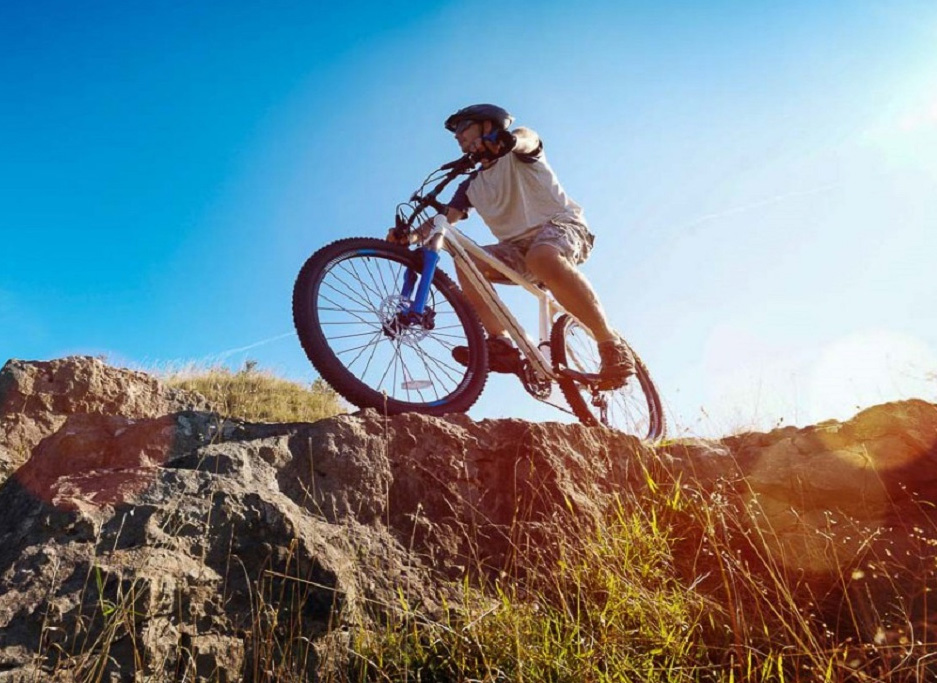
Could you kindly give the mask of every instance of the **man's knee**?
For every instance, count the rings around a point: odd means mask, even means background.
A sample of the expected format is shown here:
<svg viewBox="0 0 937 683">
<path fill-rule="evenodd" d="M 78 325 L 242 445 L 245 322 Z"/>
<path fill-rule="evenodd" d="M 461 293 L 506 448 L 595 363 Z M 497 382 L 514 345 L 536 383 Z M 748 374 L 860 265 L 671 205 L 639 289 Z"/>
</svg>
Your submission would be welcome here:
<svg viewBox="0 0 937 683">
<path fill-rule="evenodd" d="M 550 276 L 560 271 L 572 267 L 572 265 L 562 252 L 550 245 L 542 244 L 530 249 L 525 258 L 527 268 L 536 278 L 544 280 L 548 280 Z"/>
</svg>

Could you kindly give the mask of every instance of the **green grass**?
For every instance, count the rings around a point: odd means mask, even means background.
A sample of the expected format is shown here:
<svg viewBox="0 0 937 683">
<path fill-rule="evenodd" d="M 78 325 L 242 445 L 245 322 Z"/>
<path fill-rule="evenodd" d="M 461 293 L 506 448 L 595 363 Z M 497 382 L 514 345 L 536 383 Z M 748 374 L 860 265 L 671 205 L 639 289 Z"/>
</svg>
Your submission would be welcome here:
<svg viewBox="0 0 937 683">
<path fill-rule="evenodd" d="M 620 503 L 602 520 L 579 534 L 569 534 L 569 519 L 556 526 L 549 548 L 542 548 L 511 576 L 461 586 L 460 605 L 449 610 L 446 623 L 433 622 L 404 607 L 382 630 L 359 632 L 357 661 L 369 663 L 356 669 L 350 680 L 423 681 L 548 681 L 576 683 L 595 681 L 693 681 L 701 671 L 713 669 L 706 659 L 702 633 L 708 629 L 706 622 L 720 613 L 720 608 L 680 581 L 674 569 L 669 532 L 644 511 Z"/>
<path fill-rule="evenodd" d="M 234 372 L 224 367 L 192 368 L 167 374 L 163 379 L 170 386 L 194 391 L 204 396 L 218 413 L 223 416 L 257 422 L 312 422 L 349 411 L 347 405 L 323 380 L 317 379 L 309 385 L 304 385 L 278 377 L 270 371 L 258 369 L 256 363 L 248 361 L 242 370 Z"/>
<path fill-rule="evenodd" d="M 772 560 L 770 532 L 757 529 L 758 507 L 740 505 L 729 496 L 702 492 L 668 475 L 659 461 L 645 491 L 625 491 L 601 521 L 585 529 L 572 518 L 558 520 L 547 542 L 506 575 L 464 582 L 444 619 L 432 619 L 403 601 L 377 628 L 359 630 L 353 642 L 351 665 L 343 681 L 518 681 L 567 683 L 660 682 L 764 683 L 877 681 L 899 683 L 928 680 L 937 673 L 931 661 L 935 636 L 913 617 L 908 605 L 893 604 L 886 615 L 871 589 L 857 584 L 836 597 L 835 606 L 821 604 L 830 594 L 812 595 L 799 574 Z M 850 534 L 858 531 L 845 523 L 827 530 L 831 534 Z M 896 561 L 882 573 L 898 571 L 901 561 Z M 902 625 L 908 637 L 886 637 L 886 632 L 900 635 Z M 920 576 L 921 591 L 927 578 Z"/>
<path fill-rule="evenodd" d="M 576 683 L 591 681 L 693 681 L 699 665 L 701 621 L 712 609 L 701 596 L 681 585 L 672 572 L 667 543 L 654 533 L 634 532 L 647 521 L 622 509 L 606 526 L 594 529 L 582 545 L 567 538 L 559 542 L 554 559 L 524 577 L 497 581 L 482 587 L 463 586 L 463 605 L 450 612 L 448 624 L 430 623 L 405 610 L 389 630 L 364 635 L 358 643 L 362 658 L 373 663 L 358 680 L 415 681 L 419 680 L 548 681 Z"/>
</svg>

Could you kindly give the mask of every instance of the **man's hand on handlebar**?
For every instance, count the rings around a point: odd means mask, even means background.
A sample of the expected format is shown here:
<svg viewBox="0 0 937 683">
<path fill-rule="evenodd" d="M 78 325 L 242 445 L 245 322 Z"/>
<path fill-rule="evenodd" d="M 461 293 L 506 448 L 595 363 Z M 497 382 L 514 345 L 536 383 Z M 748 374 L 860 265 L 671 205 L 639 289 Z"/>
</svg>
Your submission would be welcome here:
<svg viewBox="0 0 937 683">
<path fill-rule="evenodd" d="M 397 244 L 407 246 L 413 241 L 424 241 L 433 228 L 433 223 L 431 219 L 423 223 L 409 234 L 401 235 L 396 228 L 389 229 L 386 238 L 387 241 Z"/>
<path fill-rule="evenodd" d="M 408 234 L 401 234 L 397 228 L 389 228 L 386 237 L 386 241 L 396 244 L 407 246 L 409 243 L 409 238 Z"/>
</svg>

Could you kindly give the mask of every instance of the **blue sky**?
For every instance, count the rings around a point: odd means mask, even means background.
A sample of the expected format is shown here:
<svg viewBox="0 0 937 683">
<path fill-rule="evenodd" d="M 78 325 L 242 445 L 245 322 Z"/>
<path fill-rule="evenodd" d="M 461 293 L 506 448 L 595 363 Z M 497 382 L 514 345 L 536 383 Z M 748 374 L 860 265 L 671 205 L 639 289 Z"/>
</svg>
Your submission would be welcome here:
<svg viewBox="0 0 937 683">
<path fill-rule="evenodd" d="M 552 165 L 599 237 L 586 269 L 613 319 L 651 366 L 679 433 L 709 435 L 737 429 L 850 417 L 859 406 L 914 395 L 935 399 L 937 362 L 936 283 L 931 262 L 937 236 L 937 5 L 923 1 L 733 2 L 520 2 L 505 6 L 474 2 L 254 3 L 230 1 L 190 3 L 44 2 L 6 4 L 0 11 L 0 207 L 0 360 L 103 353 L 114 363 L 161 370 L 191 362 L 241 364 L 247 359 L 302 382 L 315 377 L 291 331 L 290 296 L 294 276 L 310 253 L 333 238 L 383 234 L 395 210 L 431 169 L 459 153 L 441 123 L 454 109 L 477 101 L 497 101 L 542 135 Z M 563 413 L 541 407 L 506 378 L 496 377 L 471 415 L 565 420 Z M 468 232 L 484 242 L 487 230 L 474 218 Z"/>
</svg>

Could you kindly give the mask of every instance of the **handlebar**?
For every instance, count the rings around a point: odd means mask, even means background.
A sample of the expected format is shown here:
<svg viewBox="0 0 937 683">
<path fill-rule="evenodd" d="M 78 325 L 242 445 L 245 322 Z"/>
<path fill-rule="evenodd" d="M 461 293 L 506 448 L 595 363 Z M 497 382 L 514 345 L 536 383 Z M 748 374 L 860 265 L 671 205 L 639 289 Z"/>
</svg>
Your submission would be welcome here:
<svg viewBox="0 0 937 683">
<path fill-rule="evenodd" d="M 475 165 L 479 161 L 472 153 L 468 153 L 453 161 L 442 165 L 438 170 L 449 170 L 457 168 L 465 170 Z"/>
<path fill-rule="evenodd" d="M 430 175 L 421 187 L 410 198 L 410 215 L 405 217 L 398 211 L 394 232 L 396 237 L 402 239 L 408 236 L 416 220 L 428 207 L 444 215 L 448 210 L 448 206 L 437 199 L 441 191 L 458 176 L 466 173 L 476 165 L 480 160 L 475 154 L 465 154 L 460 158 L 442 165 L 439 169 Z M 446 171 L 445 175 L 427 194 L 421 194 L 422 190 L 431 182 L 438 173 Z"/>
<path fill-rule="evenodd" d="M 428 206 L 434 209 L 439 213 L 443 214 L 447 213 L 449 206 L 439 201 L 434 198 L 432 199 L 426 198 L 427 200 Z"/>
</svg>

